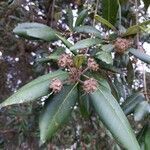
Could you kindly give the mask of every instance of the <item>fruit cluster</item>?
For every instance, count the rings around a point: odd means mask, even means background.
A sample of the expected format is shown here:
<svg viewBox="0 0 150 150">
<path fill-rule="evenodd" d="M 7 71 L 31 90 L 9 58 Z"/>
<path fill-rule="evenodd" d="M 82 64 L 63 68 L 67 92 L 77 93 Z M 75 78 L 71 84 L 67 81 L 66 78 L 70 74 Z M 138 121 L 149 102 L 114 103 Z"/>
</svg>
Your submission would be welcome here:
<svg viewBox="0 0 150 150">
<path fill-rule="evenodd" d="M 89 58 L 88 57 L 86 66 L 82 67 L 84 66 L 77 67 L 74 62 L 74 60 L 72 56 L 68 54 L 63 54 L 59 57 L 58 64 L 58 65 L 60 68 L 67 69 L 67 70 L 69 73 L 69 75 L 68 82 L 73 83 L 80 82 L 82 85 L 83 89 L 86 93 L 90 93 L 96 91 L 98 85 L 97 81 L 93 78 L 91 78 L 85 75 L 86 71 L 90 70 L 93 71 L 97 71 L 99 70 L 99 66 L 94 59 L 95 58 Z M 56 93 L 60 92 L 63 87 L 63 84 L 61 80 L 59 79 L 53 79 L 53 80 L 50 85 L 50 90 L 51 88 L 53 92 Z M 81 76 L 83 76 L 87 78 L 86 80 L 82 81 L 80 80 Z"/>
</svg>

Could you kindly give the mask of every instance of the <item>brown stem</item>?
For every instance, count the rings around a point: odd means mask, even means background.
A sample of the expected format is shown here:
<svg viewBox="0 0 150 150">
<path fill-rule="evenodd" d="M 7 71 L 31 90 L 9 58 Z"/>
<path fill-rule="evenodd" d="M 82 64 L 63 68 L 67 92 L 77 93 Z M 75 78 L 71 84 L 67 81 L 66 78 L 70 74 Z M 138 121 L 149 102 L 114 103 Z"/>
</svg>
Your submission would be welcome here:
<svg viewBox="0 0 150 150">
<path fill-rule="evenodd" d="M 88 75 L 83 74 L 81 75 L 88 79 L 91 77 L 86 76 Z"/>
<path fill-rule="evenodd" d="M 85 72 L 89 70 L 89 67 L 85 68 L 81 73 L 81 75 L 85 73 Z"/>
</svg>

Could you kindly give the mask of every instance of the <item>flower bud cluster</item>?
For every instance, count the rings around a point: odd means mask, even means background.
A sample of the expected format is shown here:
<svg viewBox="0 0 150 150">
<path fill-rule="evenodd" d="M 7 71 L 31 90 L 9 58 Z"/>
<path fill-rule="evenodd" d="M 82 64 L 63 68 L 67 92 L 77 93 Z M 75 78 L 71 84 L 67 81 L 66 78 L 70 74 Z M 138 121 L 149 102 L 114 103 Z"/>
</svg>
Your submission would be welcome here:
<svg viewBox="0 0 150 150">
<path fill-rule="evenodd" d="M 93 58 L 88 58 L 88 63 L 87 64 L 89 69 L 91 69 L 93 71 L 97 71 L 99 68 L 99 66 Z"/>
<path fill-rule="evenodd" d="M 97 82 L 94 78 L 90 78 L 90 79 L 84 81 L 83 86 L 84 91 L 87 93 L 91 93 L 97 90 L 98 83 Z"/>
<path fill-rule="evenodd" d="M 72 57 L 68 54 L 62 54 L 59 58 L 58 62 L 58 66 L 64 68 L 69 66 L 73 66 L 73 61 Z"/>
<path fill-rule="evenodd" d="M 98 83 L 97 82 L 94 78 L 88 78 L 87 80 L 83 81 L 80 80 L 81 75 L 82 75 L 88 70 L 97 71 L 99 68 L 99 66 L 93 58 L 88 58 L 86 67 L 87 68 L 83 69 L 83 66 L 77 67 L 75 65 L 72 57 L 68 54 L 62 54 L 59 59 L 58 62 L 59 67 L 66 68 L 67 68 L 69 73 L 69 77 L 68 82 L 72 83 L 79 82 L 83 84 L 83 89 L 86 93 L 90 93 L 94 92 L 97 88 Z M 63 86 L 62 81 L 58 79 L 53 79 L 50 85 L 50 89 L 52 89 L 52 92 L 56 93 L 60 92 Z"/>
<path fill-rule="evenodd" d="M 116 52 L 122 54 L 130 47 L 130 41 L 126 39 L 121 38 L 117 38 L 117 41 L 116 39 L 115 44 Z"/>
<path fill-rule="evenodd" d="M 54 93 L 56 93 L 60 92 L 63 86 L 62 81 L 59 79 L 53 79 L 51 85 L 50 83 L 50 87 Z"/>
</svg>

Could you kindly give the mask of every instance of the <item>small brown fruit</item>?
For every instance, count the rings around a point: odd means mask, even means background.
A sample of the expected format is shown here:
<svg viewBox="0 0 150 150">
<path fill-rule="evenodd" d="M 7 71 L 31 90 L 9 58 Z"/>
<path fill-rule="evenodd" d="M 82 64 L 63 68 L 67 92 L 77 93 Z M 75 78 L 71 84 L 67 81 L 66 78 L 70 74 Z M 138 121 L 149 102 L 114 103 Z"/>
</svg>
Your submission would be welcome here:
<svg viewBox="0 0 150 150">
<path fill-rule="evenodd" d="M 72 57 L 68 54 L 62 54 L 59 58 L 58 62 L 58 66 L 64 68 L 68 66 L 73 66 L 73 61 Z"/>
<path fill-rule="evenodd" d="M 97 71 L 99 68 L 99 66 L 93 58 L 88 58 L 88 64 L 87 64 L 89 68 L 93 71 Z"/>
<path fill-rule="evenodd" d="M 63 86 L 63 85 L 61 81 L 62 80 L 57 79 L 53 79 L 51 85 L 50 83 L 50 87 L 54 93 L 56 93 L 60 92 Z"/>
<path fill-rule="evenodd" d="M 115 43 L 116 52 L 122 54 L 130 47 L 130 41 L 126 39 L 121 38 L 117 38 L 117 39 Z"/>
<path fill-rule="evenodd" d="M 84 91 L 87 93 L 91 93 L 97 90 L 98 83 L 97 82 L 94 78 L 90 78 L 90 79 L 84 81 L 83 86 Z"/>
</svg>

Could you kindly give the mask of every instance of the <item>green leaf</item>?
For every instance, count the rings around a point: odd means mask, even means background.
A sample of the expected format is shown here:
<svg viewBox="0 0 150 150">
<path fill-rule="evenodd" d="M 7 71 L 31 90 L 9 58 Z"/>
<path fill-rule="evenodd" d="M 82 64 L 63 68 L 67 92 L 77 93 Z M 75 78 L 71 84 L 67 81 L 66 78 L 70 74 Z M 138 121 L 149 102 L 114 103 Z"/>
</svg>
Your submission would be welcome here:
<svg viewBox="0 0 150 150">
<path fill-rule="evenodd" d="M 133 132 L 127 119 L 119 105 L 113 96 L 107 90 L 107 89 L 101 86 L 99 86 L 97 90 L 94 93 L 90 94 L 91 98 L 91 100 L 95 108 L 95 110 L 98 114 L 101 120 L 110 131 L 117 141 L 125 148 L 131 150 L 140 150 L 140 148 Z"/>
<path fill-rule="evenodd" d="M 85 19 L 88 15 L 88 11 L 89 10 L 86 9 L 82 10 L 79 14 L 75 23 L 75 27 L 82 25 Z"/>
<path fill-rule="evenodd" d="M 112 79 L 112 77 L 111 77 L 105 73 L 103 76 L 104 76 L 109 84 L 111 91 L 112 95 L 114 96 L 117 101 L 120 101 L 120 99 L 117 89 L 114 84 L 114 81 Z"/>
<path fill-rule="evenodd" d="M 104 51 L 108 52 L 112 52 L 115 46 L 111 44 L 105 44 L 107 45 L 102 45 L 101 49 Z"/>
<path fill-rule="evenodd" d="M 105 25 L 111 29 L 113 30 L 117 30 L 116 29 L 110 22 L 98 15 L 95 15 L 94 17 L 96 21 L 97 21 Z"/>
<path fill-rule="evenodd" d="M 95 110 L 98 114 L 101 120 L 107 128 L 112 134 L 119 143 L 125 148 L 129 150 L 140 150 L 140 148 L 133 132 L 127 119 L 119 105 L 115 99 L 107 89 L 102 86 L 99 86 L 98 89 L 94 93 L 90 94 L 91 98 L 91 102 L 92 102 L 95 108 Z"/>
<path fill-rule="evenodd" d="M 102 17 L 112 24 L 113 25 L 116 23 L 118 10 L 118 1 L 116 0 L 102 0 Z"/>
<path fill-rule="evenodd" d="M 106 79 L 102 77 L 100 73 L 91 73 L 91 75 L 90 76 L 95 78 L 100 85 L 101 86 L 105 87 L 108 91 L 109 92 L 111 93 L 111 89 Z"/>
<path fill-rule="evenodd" d="M 150 139 L 150 125 L 147 123 L 138 134 L 138 136 L 137 137 L 141 147 L 141 150 L 149 150 L 150 148 L 150 141 L 149 143 Z"/>
<path fill-rule="evenodd" d="M 134 56 L 138 58 L 144 62 L 150 64 L 150 56 L 140 50 L 132 48 L 130 48 L 129 51 L 130 53 L 134 55 Z"/>
<path fill-rule="evenodd" d="M 64 45 L 69 48 L 73 45 L 63 37 L 62 38 L 61 33 L 58 32 L 47 26 L 43 24 L 37 23 L 21 23 L 23 24 L 18 24 L 18 26 L 12 31 L 16 34 L 23 37 L 27 38 L 31 38 L 40 39 L 46 41 L 56 40 L 60 39 L 64 44 Z"/>
<path fill-rule="evenodd" d="M 150 25 L 150 20 L 146 20 L 148 21 L 145 21 L 137 25 L 132 25 L 134 26 L 129 27 L 123 35 L 123 36 L 127 36 L 136 34 L 142 31 L 142 30 L 146 30 L 146 27 L 149 23 Z"/>
<path fill-rule="evenodd" d="M 81 40 L 76 43 L 71 47 L 70 48 L 71 52 L 72 51 L 80 49 L 89 48 L 87 47 L 93 46 L 99 44 L 103 43 L 101 42 L 103 41 L 97 38 L 89 38 Z"/>
<path fill-rule="evenodd" d="M 100 60 L 106 63 L 107 64 L 113 64 L 113 60 L 110 52 L 102 51 L 98 51 L 100 52 L 97 52 L 95 57 Z"/>
<path fill-rule="evenodd" d="M 94 27 L 90 26 L 89 26 L 85 25 L 87 26 L 83 26 L 75 27 L 74 30 L 75 32 L 84 33 L 93 34 L 97 37 L 102 38 L 101 33 L 101 32 Z"/>
<path fill-rule="evenodd" d="M 64 43 L 64 44 L 67 48 L 71 48 L 69 47 L 73 46 L 70 42 L 60 35 L 58 34 L 55 35 Z"/>
<path fill-rule="evenodd" d="M 20 23 L 22 24 L 18 24 L 18 26 L 12 31 L 16 34 L 20 36 L 22 36 L 26 38 L 28 37 L 32 38 L 43 39 L 41 40 L 49 41 L 57 39 L 56 35 L 54 34 L 58 33 L 49 27 L 43 24 L 37 23 Z"/>
<path fill-rule="evenodd" d="M 116 88 L 118 92 L 118 96 L 121 98 L 122 97 L 124 99 L 126 99 L 126 90 L 121 78 L 120 77 L 116 75 L 114 79 L 114 85 Z"/>
<path fill-rule="evenodd" d="M 9 105 L 22 103 L 32 101 L 37 99 L 50 93 L 50 91 L 49 86 L 51 81 L 55 78 L 57 78 L 61 80 L 65 80 L 68 76 L 68 73 L 63 71 L 56 71 L 51 73 L 50 73 L 46 75 L 41 76 L 25 85 L 21 88 L 15 93 L 7 99 L 2 103 L 1 102 L 0 107 L 4 107 Z"/>
<path fill-rule="evenodd" d="M 26 33 L 27 33 L 28 36 L 31 37 L 39 39 L 46 41 L 48 41 L 48 42 L 52 40 L 56 40 L 57 38 L 54 31 L 48 28 L 40 28 L 38 29 L 28 29 Z"/>
<path fill-rule="evenodd" d="M 127 98 L 121 106 L 125 114 L 127 115 L 133 112 L 135 108 L 137 105 L 138 104 L 143 101 L 145 100 L 145 98 L 143 94 L 141 93 L 135 93 L 133 94 Z"/>
<path fill-rule="evenodd" d="M 113 65 L 109 64 L 107 64 L 99 59 L 98 59 L 95 57 L 97 61 L 97 62 L 101 67 L 102 69 L 110 71 L 116 73 L 121 73 L 121 71 Z M 95 56 L 94 54 L 93 56 Z M 99 50 L 99 49 L 98 48 L 98 50 Z"/>
<path fill-rule="evenodd" d="M 141 121 L 146 115 L 150 113 L 150 106 L 148 102 L 146 101 L 144 101 L 140 103 L 136 106 L 134 113 L 134 120 L 137 121 Z"/>
<path fill-rule="evenodd" d="M 64 87 L 58 94 L 54 95 L 52 99 L 49 99 L 47 106 L 44 109 L 40 117 L 39 125 L 40 129 L 40 139 L 42 144 L 46 142 L 47 140 L 51 139 L 51 138 L 60 127 L 67 121 L 69 116 L 70 116 L 74 106 L 77 100 L 78 95 L 77 90 L 77 84 L 76 84 L 72 86 L 71 85 L 67 86 Z"/>
<path fill-rule="evenodd" d="M 66 14 L 67 12 L 67 24 L 72 32 L 73 28 L 73 16 L 72 9 L 68 8 Z"/>
<path fill-rule="evenodd" d="M 91 113 L 90 108 L 90 99 L 89 95 L 84 92 L 83 91 L 80 87 L 79 98 L 79 105 L 80 111 L 82 115 L 84 118 L 88 118 L 89 117 Z"/>
</svg>

